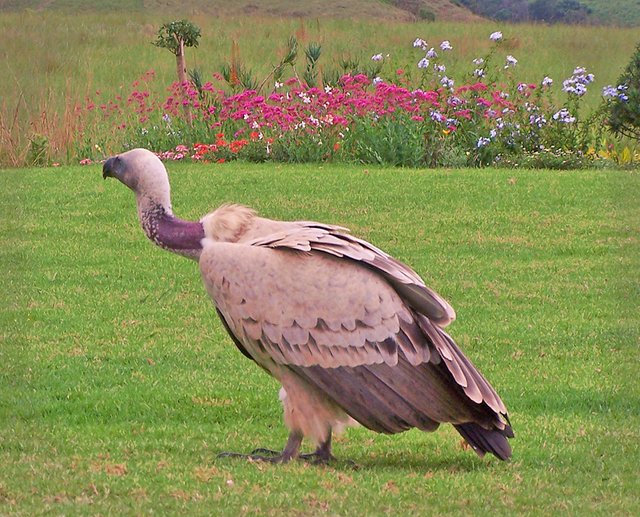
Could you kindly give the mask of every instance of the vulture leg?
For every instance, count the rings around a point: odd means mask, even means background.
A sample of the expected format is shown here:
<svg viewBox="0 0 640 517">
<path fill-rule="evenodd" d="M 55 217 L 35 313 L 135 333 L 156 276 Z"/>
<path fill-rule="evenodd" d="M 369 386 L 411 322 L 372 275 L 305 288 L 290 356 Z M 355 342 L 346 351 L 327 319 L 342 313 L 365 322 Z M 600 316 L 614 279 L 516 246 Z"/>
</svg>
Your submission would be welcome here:
<svg viewBox="0 0 640 517">
<path fill-rule="evenodd" d="M 331 453 L 331 434 L 329 434 L 328 438 L 318 446 L 314 453 L 302 454 L 298 457 L 305 460 L 311 460 L 315 464 L 327 464 L 332 461 L 336 459 Z"/>
<path fill-rule="evenodd" d="M 302 434 L 294 431 L 289 434 L 289 437 L 284 449 L 281 453 L 267 449 L 256 449 L 250 454 L 246 454 L 231 452 L 225 452 L 218 454 L 218 457 L 237 457 L 249 459 L 255 461 L 264 461 L 272 463 L 287 463 L 292 459 L 297 458 L 300 446 L 303 438 Z"/>
</svg>

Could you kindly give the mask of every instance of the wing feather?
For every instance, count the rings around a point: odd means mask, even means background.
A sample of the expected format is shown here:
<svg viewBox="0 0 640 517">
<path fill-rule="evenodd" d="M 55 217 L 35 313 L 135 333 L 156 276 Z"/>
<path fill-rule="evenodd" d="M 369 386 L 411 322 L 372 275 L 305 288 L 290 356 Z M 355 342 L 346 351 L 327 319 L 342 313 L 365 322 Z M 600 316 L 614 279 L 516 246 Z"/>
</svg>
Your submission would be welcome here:
<svg viewBox="0 0 640 517">
<path fill-rule="evenodd" d="M 349 414 L 364 425 L 377 431 L 391 433 L 414 427 L 433 429 L 441 422 L 465 423 L 473 421 L 488 429 L 507 429 L 500 415 L 506 416 L 506 408 L 494 390 L 441 327 L 452 319 L 453 313 L 437 295 L 428 289 L 411 269 L 367 243 L 342 233 L 342 228 L 311 224 L 240 244 L 214 242 L 206 239 L 200 261 L 204 282 L 229 331 L 245 353 L 266 369 L 272 364 L 291 369 L 322 390 Z M 419 297 L 427 298 L 433 307 L 422 301 L 415 301 Z"/>
<path fill-rule="evenodd" d="M 281 247 L 306 252 L 313 250 L 339 257 L 344 257 L 366 264 L 384 276 L 407 302 L 416 310 L 422 313 L 443 328 L 455 319 L 455 311 L 441 296 L 426 286 L 420 277 L 409 267 L 368 242 L 349 235 L 344 228 L 310 222 L 298 222 L 298 229 L 278 233 L 249 241 L 248 244 L 275 248 Z"/>
</svg>

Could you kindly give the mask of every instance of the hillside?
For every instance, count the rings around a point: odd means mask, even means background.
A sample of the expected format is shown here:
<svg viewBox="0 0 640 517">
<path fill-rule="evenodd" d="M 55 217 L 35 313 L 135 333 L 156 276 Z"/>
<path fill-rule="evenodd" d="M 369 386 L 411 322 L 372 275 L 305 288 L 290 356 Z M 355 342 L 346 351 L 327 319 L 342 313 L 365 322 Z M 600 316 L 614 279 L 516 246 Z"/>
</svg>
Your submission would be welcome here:
<svg viewBox="0 0 640 517">
<path fill-rule="evenodd" d="M 640 0 L 579 0 L 585 5 L 589 7 L 592 11 L 592 18 L 604 24 L 614 24 L 636 26 L 640 26 Z M 640 39 L 640 33 L 637 38 Z"/>
<path fill-rule="evenodd" d="M 88 2 L 81 0 L 0 0 L 0 10 L 19 10 L 23 9 L 44 10 L 61 10 L 81 12 L 97 11 L 149 11 L 180 16 L 196 15 L 241 16 L 253 15 L 279 17 L 378 19 L 398 21 L 434 20 L 445 21 L 476 21 L 480 18 L 451 0 L 392 0 L 386 1 L 364 0 L 272 0 L 268 2 L 261 0 L 238 0 L 231 2 L 224 0 L 104 0 L 94 2 Z"/>
</svg>

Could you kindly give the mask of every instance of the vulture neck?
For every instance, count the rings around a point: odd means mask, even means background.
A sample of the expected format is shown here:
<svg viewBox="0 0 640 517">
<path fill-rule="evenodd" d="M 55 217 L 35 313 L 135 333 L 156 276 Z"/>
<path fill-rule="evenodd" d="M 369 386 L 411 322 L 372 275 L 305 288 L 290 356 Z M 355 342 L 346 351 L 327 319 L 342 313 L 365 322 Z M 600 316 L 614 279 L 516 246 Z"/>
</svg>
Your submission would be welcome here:
<svg viewBox="0 0 640 517">
<path fill-rule="evenodd" d="M 164 249 L 197 261 L 202 250 L 201 240 L 205 237 L 203 227 L 200 222 L 185 221 L 174 216 L 169 201 L 165 200 L 155 200 L 148 197 L 137 196 L 138 213 L 142 228 L 148 238 L 155 244 Z"/>
</svg>

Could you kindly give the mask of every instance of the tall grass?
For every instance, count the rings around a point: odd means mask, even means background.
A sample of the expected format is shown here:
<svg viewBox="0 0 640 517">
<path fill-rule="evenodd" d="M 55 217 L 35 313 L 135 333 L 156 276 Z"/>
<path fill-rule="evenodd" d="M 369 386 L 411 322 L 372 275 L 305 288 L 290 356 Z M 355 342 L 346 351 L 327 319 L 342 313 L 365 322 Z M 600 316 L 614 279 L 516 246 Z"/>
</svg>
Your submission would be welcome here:
<svg viewBox="0 0 640 517">
<path fill-rule="evenodd" d="M 523 81 L 539 81 L 545 74 L 559 80 L 569 76 L 576 65 L 586 66 L 596 77 L 595 88 L 614 83 L 631 56 L 637 37 L 637 30 L 612 28 L 519 25 L 509 26 L 492 23 L 461 24 L 453 23 L 407 23 L 358 20 L 285 20 L 252 17 L 222 18 L 198 14 L 191 19 L 202 28 L 201 46 L 188 52 L 188 67 L 201 69 L 207 79 L 228 60 L 233 41 L 237 43 L 241 60 L 258 78 L 265 77 L 279 58 L 288 37 L 294 33 L 301 42 L 317 41 L 323 45 L 322 69 L 344 57 L 367 61 L 376 52 L 388 53 L 397 67 L 416 66 L 410 43 L 418 35 L 433 42 L 449 38 L 456 51 L 448 67 L 452 74 L 467 69 L 471 60 L 487 51 L 489 44 L 487 36 L 492 30 L 501 29 L 509 39 L 505 52 L 510 52 L 519 59 L 519 75 Z M 31 11 L 24 13 L 5 13 L 0 15 L 0 31 L 2 42 L 1 66 L 6 72 L 0 75 L 0 164 L 14 166 L 24 162 L 34 138 L 44 136 L 52 147 L 61 146 L 73 136 L 73 107 L 96 89 L 110 96 L 128 87 L 139 76 L 151 69 L 156 71 L 160 88 L 174 80 L 174 62 L 170 53 L 151 46 L 156 30 L 167 17 L 136 12 L 125 14 L 73 14 Z M 597 103 L 597 95 L 587 102 Z M 47 123 L 42 122 L 44 112 Z"/>
</svg>

